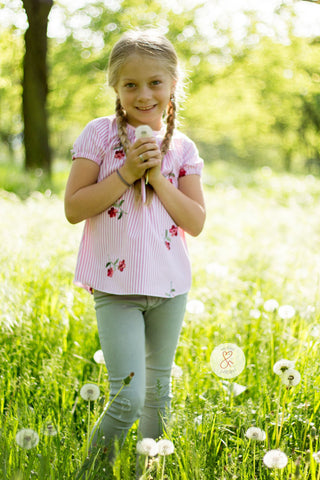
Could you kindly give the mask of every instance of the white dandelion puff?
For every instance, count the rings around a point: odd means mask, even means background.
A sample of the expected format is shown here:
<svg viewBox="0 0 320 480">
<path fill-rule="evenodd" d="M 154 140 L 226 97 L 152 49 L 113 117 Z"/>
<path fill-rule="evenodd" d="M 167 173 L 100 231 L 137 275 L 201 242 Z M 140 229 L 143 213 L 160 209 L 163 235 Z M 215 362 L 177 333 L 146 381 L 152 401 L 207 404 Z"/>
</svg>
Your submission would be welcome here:
<svg viewBox="0 0 320 480">
<path fill-rule="evenodd" d="M 16 435 L 16 443 L 22 448 L 26 449 L 30 449 L 34 447 L 38 444 L 39 440 L 39 438 L 38 433 L 31 429 L 21 429 Z"/>
<path fill-rule="evenodd" d="M 296 362 L 285 359 L 281 359 L 274 364 L 273 369 L 274 373 L 278 375 L 280 375 L 284 374 L 287 370 L 295 368 L 294 367 Z"/>
<path fill-rule="evenodd" d="M 278 315 L 279 315 L 281 319 L 291 319 L 295 314 L 295 309 L 290 305 L 283 305 L 279 307 L 278 311 Z"/>
<path fill-rule="evenodd" d="M 155 440 L 151 438 L 145 438 L 137 442 L 136 450 L 138 454 L 149 456 L 154 456 L 158 454 L 158 446 Z"/>
<path fill-rule="evenodd" d="M 297 370 L 293 369 L 289 369 L 285 371 L 281 377 L 282 383 L 283 383 L 287 386 L 295 386 L 299 384 L 301 380 L 301 376 L 299 372 Z"/>
<path fill-rule="evenodd" d="M 100 349 L 95 352 L 93 356 L 94 359 L 97 364 L 105 364 L 105 361 L 103 351 Z"/>
<path fill-rule="evenodd" d="M 93 401 L 98 399 L 100 395 L 100 390 L 98 386 L 94 384 L 86 384 L 81 388 L 80 392 L 80 396 L 85 400 L 89 401 Z"/>
<path fill-rule="evenodd" d="M 287 455 L 283 452 L 279 450 L 270 450 L 264 455 L 263 460 L 264 464 L 269 468 L 274 468 L 281 469 L 285 467 L 287 465 L 288 461 Z"/>
<path fill-rule="evenodd" d="M 266 439 L 266 433 L 261 429 L 257 427 L 249 427 L 246 432 L 245 435 L 248 439 L 252 440 L 263 441 Z"/>
<path fill-rule="evenodd" d="M 183 373 L 183 372 L 182 368 L 174 363 L 172 367 L 171 374 L 172 377 L 178 379 L 182 377 Z"/>
<path fill-rule="evenodd" d="M 157 442 L 158 452 L 158 454 L 162 456 L 166 456 L 172 454 L 174 451 L 174 446 L 173 442 L 167 439 L 162 439 Z"/>
<path fill-rule="evenodd" d="M 45 425 L 44 426 L 42 430 L 43 434 L 49 436 L 53 436 L 57 435 L 57 431 L 54 426 L 50 423 L 49 423 Z"/>
<path fill-rule="evenodd" d="M 278 309 L 279 305 L 279 303 L 274 299 L 269 299 L 265 301 L 264 306 L 264 310 L 267 312 L 273 312 Z"/>
<path fill-rule="evenodd" d="M 204 312 L 205 310 L 205 308 L 203 302 L 199 300 L 195 299 L 194 299 L 187 302 L 186 310 L 190 313 L 193 314 L 200 314 Z"/>
<path fill-rule="evenodd" d="M 249 315 L 251 318 L 258 319 L 260 318 L 261 314 L 260 310 L 255 308 L 256 309 L 251 309 L 249 313 Z"/>
<path fill-rule="evenodd" d="M 314 452 L 313 455 L 313 459 L 314 459 L 316 463 L 320 463 L 320 451 L 316 452 Z"/>
</svg>

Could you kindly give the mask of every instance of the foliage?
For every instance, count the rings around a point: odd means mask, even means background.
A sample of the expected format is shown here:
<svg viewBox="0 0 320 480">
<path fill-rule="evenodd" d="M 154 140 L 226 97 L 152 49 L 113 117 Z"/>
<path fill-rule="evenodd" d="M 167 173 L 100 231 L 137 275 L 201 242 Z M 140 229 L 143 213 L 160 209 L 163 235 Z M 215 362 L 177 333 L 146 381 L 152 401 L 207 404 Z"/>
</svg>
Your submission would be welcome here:
<svg viewBox="0 0 320 480">
<path fill-rule="evenodd" d="M 319 215 L 320 181 L 313 177 L 277 174 L 267 167 L 250 171 L 219 162 L 206 167 L 205 192 L 208 214 L 205 230 L 199 238 L 188 238 L 194 274 L 189 300 L 198 300 L 204 311 L 187 310 L 175 361 L 183 370 L 182 378 L 173 378 L 173 417 L 167 429 L 176 451 L 166 460 L 165 475 L 173 480 L 240 479 L 245 480 L 279 478 L 288 480 L 294 475 L 302 480 L 316 480 L 320 470 L 311 453 L 319 450 L 320 371 L 318 362 L 320 331 L 319 298 L 319 231 L 317 219 Z M 81 237 L 82 225 L 71 226 L 64 220 L 62 199 L 34 192 L 25 202 L 3 190 L 0 197 L 2 219 L 0 264 L 1 328 L 0 414 L 1 478 L 27 480 L 34 478 L 61 480 L 74 477 L 81 464 L 86 438 L 87 404 L 80 398 L 80 388 L 85 383 L 96 383 L 100 377 L 102 396 L 91 409 L 91 424 L 97 418 L 108 396 L 107 372 L 92 360 L 99 344 L 92 299 L 88 293 L 72 285 L 76 251 Z M 227 383 L 214 375 L 209 362 L 212 349 L 223 342 L 234 342 L 242 348 L 246 356 L 246 369 L 236 378 Z M 131 479 L 135 466 L 136 424 L 131 431 L 114 467 L 116 480 Z M 274 363 L 283 358 L 295 360 L 302 377 L 300 384 L 286 391 L 272 369 Z M 287 467 L 279 473 L 271 471 L 262 463 L 263 454 L 276 446 L 280 418 L 282 423 L 279 446 L 290 458 Z M 33 428 L 40 436 L 39 445 L 26 451 L 15 444 L 15 435 L 21 428 Z M 280 317 L 280 309 L 270 312 L 263 307 L 267 299 L 275 299 L 281 305 L 290 304 L 296 311 L 290 321 Z M 254 424 L 266 431 L 267 440 L 255 444 L 245 437 L 246 430 Z M 247 387 L 243 393 L 237 395 L 233 389 L 236 383 Z M 54 425 L 57 435 L 47 436 L 48 425 Z M 157 472 L 157 465 L 154 461 L 150 468 Z M 158 473 L 150 474 L 156 480 Z"/>
</svg>

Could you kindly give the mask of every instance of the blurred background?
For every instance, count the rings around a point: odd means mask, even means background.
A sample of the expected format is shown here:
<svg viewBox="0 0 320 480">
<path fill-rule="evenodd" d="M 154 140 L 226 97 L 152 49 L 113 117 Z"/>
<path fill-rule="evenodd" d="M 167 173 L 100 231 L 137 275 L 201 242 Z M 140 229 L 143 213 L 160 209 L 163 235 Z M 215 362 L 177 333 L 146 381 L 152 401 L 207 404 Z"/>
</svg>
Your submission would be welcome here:
<svg viewBox="0 0 320 480">
<path fill-rule="evenodd" d="M 111 48 L 125 30 L 133 27 L 156 26 L 161 28 L 176 48 L 186 75 L 186 96 L 180 112 L 180 128 L 196 142 L 207 166 L 220 163 L 225 168 L 232 164 L 245 169 L 268 167 L 275 170 L 318 175 L 320 170 L 320 3 L 311 1 L 282 0 L 211 0 L 203 2 L 194 0 L 78 0 L 11 0 L 0 3 L 0 187 L 26 195 L 25 170 L 29 171 L 29 189 L 50 185 L 54 190 L 63 184 L 70 162 L 72 144 L 88 121 L 96 117 L 113 114 L 115 95 L 106 84 L 106 68 Z"/>
</svg>

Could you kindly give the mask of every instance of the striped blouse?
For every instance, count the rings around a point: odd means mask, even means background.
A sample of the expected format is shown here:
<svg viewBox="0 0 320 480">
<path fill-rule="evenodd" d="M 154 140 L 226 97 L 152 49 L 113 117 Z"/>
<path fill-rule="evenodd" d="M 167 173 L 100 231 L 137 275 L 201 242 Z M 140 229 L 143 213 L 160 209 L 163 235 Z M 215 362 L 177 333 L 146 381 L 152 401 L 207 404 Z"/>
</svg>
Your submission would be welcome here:
<svg viewBox="0 0 320 480">
<path fill-rule="evenodd" d="M 191 268 L 183 231 L 176 225 L 161 203 L 158 197 L 154 194 L 151 205 L 137 204 L 134 198 L 133 187 L 130 187 L 117 201 L 104 212 L 86 220 L 78 254 L 75 276 L 75 283 L 92 292 L 92 289 L 114 294 L 133 294 L 163 297 L 170 297 L 188 292 L 191 285 Z M 98 182 L 110 175 L 125 163 L 125 155 L 118 136 L 115 115 L 92 120 L 76 140 L 72 150 L 73 159 L 82 157 L 96 162 L 100 167 Z M 180 132 L 176 130 L 171 141 L 170 149 L 164 157 L 162 165 L 162 174 L 177 188 L 179 176 L 194 174 L 200 175 L 203 163 L 193 142 Z M 135 128 L 127 125 L 128 139 L 133 143 L 135 139 Z M 164 134 L 163 130 L 158 132 L 153 132 L 159 146 Z"/>
</svg>

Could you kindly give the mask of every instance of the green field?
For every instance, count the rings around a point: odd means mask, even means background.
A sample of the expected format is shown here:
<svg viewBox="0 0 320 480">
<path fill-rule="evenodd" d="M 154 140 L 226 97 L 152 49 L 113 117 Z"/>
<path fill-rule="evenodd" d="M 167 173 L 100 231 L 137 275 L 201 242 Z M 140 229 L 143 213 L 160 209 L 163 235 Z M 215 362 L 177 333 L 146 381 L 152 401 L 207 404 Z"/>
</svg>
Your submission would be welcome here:
<svg viewBox="0 0 320 480">
<path fill-rule="evenodd" d="M 266 167 L 253 171 L 246 171 L 221 163 L 206 168 L 205 185 L 208 219 L 201 237 L 188 239 L 194 274 L 188 307 L 175 361 L 182 370 L 182 377 L 173 379 L 173 413 L 167 435 L 174 445 L 174 453 L 166 457 L 164 474 L 162 468 L 163 458 L 153 460 L 143 479 L 198 480 L 306 479 L 320 480 L 320 465 L 313 453 L 320 451 L 320 307 L 319 303 L 320 243 L 320 180 L 315 177 L 275 173 Z M 62 194 L 34 193 L 21 200 L 16 194 L 0 191 L 1 226 L 0 237 L 1 350 L 0 395 L 0 478 L 14 480 L 41 479 L 59 480 L 75 478 L 86 451 L 88 404 L 80 397 L 80 388 L 86 383 L 100 383 L 101 397 L 90 406 L 90 424 L 97 418 L 108 398 L 107 371 L 94 362 L 93 356 L 99 347 L 92 297 L 72 284 L 73 274 L 82 225 L 72 226 L 64 219 Z M 226 342 L 236 343 L 245 353 L 246 367 L 238 377 L 226 381 L 214 374 L 210 365 L 210 354 L 215 347 Z M 137 431 L 136 424 L 130 432 L 114 466 L 114 477 L 119 480 L 133 479 Z M 280 359 L 293 360 L 302 378 L 298 385 L 287 388 L 273 371 L 273 365 Z M 269 468 L 262 461 L 266 452 L 278 448 L 288 456 L 288 463 L 283 469 Z M 16 432 L 26 428 L 32 429 L 39 434 L 39 443 L 32 449 L 21 448 L 16 442 Z M 265 441 L 249 440 L 244 433 L 254 425 L 266 432 Z M 266 312 L 266 300 L 277 300 L 279 308 Z M 88 479 L 101 478 L 93 473 Z"/>
</svg>

